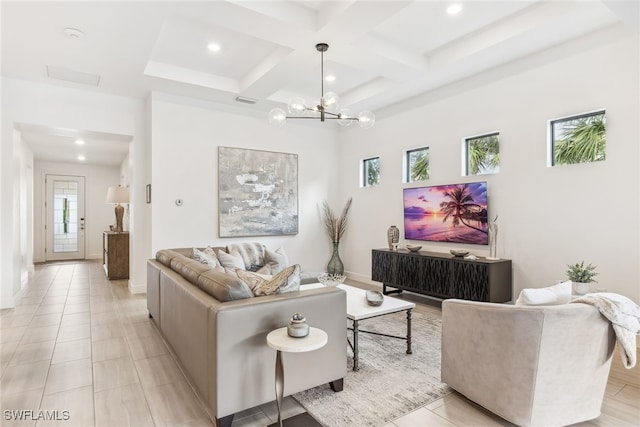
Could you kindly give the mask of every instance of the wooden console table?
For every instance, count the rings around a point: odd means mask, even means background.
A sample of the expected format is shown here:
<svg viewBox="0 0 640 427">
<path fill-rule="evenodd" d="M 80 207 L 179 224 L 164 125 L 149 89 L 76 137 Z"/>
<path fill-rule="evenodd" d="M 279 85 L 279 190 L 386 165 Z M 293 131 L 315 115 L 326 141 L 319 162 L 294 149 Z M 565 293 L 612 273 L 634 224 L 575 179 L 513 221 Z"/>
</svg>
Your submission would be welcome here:
<svg viewBox="0 0 640 427">
<path fill-rule="evenodd" d="M 512 300 L 512 260 L 489 260 L 482 258 L 475 260 L 468 260 L 445 253 L 425 252 L 411 252 L 407 250 L 392 251 L 387 249 L 373 249 L 372 254 L 372 280 L 383 283 L 384 294 L 399 292 L 405 290 L 441 299 L 454 298 L 486 302 L 507 302 Z M 387 287 L 397 288 L 397 291 L 387 291 Z"/>
<path fill-rule="evenodd" d="M 129 279 L 129 232 L 117 232 L 105 231 L 103 234 L 103 261 L 105 273 L 109 279 Z"/>
</svg>

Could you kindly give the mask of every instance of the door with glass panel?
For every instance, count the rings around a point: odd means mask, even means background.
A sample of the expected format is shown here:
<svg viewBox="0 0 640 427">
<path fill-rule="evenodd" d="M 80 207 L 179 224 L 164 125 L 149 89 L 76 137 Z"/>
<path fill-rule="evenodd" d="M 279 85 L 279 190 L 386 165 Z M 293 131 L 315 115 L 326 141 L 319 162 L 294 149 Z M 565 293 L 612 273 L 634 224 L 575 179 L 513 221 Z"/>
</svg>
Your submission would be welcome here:
<svg viewBox="0 0 640 427">
<path fill-rule="evenodd" d="M 85 259 L 85 178 L 80 176 L 45 175 L 46 193 L 46 220 L 45 224 L 46 246 L 45 260 L 54 260 Z"/>
</svg>

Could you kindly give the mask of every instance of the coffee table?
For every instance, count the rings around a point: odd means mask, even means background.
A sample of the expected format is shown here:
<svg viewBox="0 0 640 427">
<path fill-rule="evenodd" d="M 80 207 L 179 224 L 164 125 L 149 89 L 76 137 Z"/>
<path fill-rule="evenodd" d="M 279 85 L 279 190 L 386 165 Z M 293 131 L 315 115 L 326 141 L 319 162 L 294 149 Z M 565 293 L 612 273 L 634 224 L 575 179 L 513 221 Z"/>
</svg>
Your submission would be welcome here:
<svg viewBox="0 0 640 427">
<path fill-rule="evenodd" d="M 359 333 L 368 333 L 393 338 L 405 340 L 407 344 L 406 354 L 412 354 L 411 342 L 411 312 L 415 305 L 414 303 L 387 296 L 384 296 L 383 303 L 379 306 L 371 306 L 367 303 L 365 290 L 347 285 L 338 285 L 339 288 L 345 290 L 347 294 L 347 318 L 352 321 L 353 343 L 349 342 L 354 355 L 353 371 L 359 371 L 359 354 L 358 337 Z M 398 312 L 406 310 L 407 330 L 406 336 L 402 336 L 390 335 L 377 332 L 362 330 L 359 327 L 360 321 Z"/>
</svg>

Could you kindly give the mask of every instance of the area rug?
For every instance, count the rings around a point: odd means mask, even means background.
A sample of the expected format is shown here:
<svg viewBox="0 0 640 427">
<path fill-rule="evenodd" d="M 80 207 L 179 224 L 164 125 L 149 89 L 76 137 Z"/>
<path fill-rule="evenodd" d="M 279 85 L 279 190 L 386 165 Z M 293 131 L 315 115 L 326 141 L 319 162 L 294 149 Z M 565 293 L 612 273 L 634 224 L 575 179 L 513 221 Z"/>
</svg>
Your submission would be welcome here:
<svg viewBox="0 0 640 427">
<path fill-rule="evenodd" d="M 380 426 L 405 414 L 429 403 L 451 392 L 451 388 L 440 382 L 441 320 L 428 314 L 412 313 L 412 343 L 413 355 L 406 354 L 406 342 L 402 340 L 364 333 L 359 334 L 360 371 L 352 372 L 352 351 L 348 348 L 348 370 L 344 383 L 344 390 L 337 393 L 332 392 L 327 384 L 297 394 L 293 396 L 313 417 L 325 426 L 331 427 L 346 426 L 352 427 L 369 426 Z M 360 322 L 360 329 L 401 336 L 406 335 L 406 312 L 401 312 L 366 320 Z M 349 331 L 350 340 L 353 334 Z"/>
</svg>

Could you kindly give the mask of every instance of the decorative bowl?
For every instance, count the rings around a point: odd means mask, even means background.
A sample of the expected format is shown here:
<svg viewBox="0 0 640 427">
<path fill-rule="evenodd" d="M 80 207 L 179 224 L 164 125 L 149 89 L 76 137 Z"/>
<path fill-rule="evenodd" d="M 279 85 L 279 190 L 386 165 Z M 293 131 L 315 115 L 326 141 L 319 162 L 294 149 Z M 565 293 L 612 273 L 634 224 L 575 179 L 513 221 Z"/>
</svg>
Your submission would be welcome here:
<svg viewBox="0 0 640 427">
<path fill-rule="evenodd" d="M 407 249 L 412 252 L 418 252 L 422 247 L 423 246 L 417 245 L 406 245 Z"/>
<path fill-rule="evenodd" d="M 347 276 L 345 275 L 336 274 L 322 273 L 317 278 L 319 282 L 328 287 L 333 287 L 342 284 L 345 280 Z"/>
<path fill-rule="evenodd" d="M 469 251 L 463 250 L 450 250 L 450 253 L 456 257 L 463 257 L 469 254 Z"/>
<path fill-rule="evenodd" d="M 370 290 L 366 291 L 366 299 L 368 304 L 372 306 L 380 306 L 383 302 L 384 297 L 382 293 L 379 291 Z"/>
</svg>

